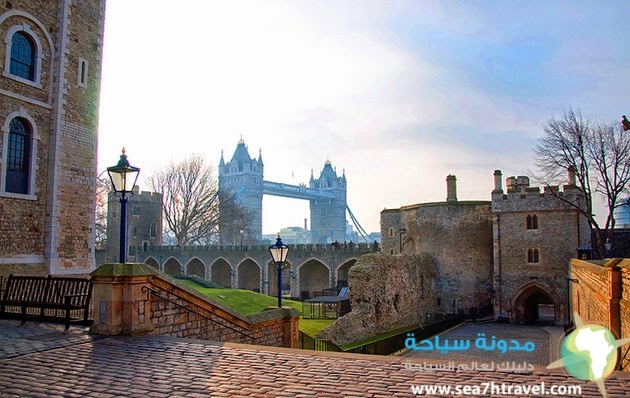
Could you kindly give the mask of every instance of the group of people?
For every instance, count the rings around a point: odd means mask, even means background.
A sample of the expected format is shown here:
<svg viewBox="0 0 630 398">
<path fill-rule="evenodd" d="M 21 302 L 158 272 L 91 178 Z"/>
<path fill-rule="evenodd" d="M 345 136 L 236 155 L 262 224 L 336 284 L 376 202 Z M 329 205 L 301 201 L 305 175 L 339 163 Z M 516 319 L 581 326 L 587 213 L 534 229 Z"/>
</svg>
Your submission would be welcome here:
<svg viewBox="0 0 630 398">
<path fill-rule="evenodd" d="M 332 245 L 336 251 L 339 250 L 343 249 L 345 251 L 350 250 L 350 251 L 354 250 L 355 243 L 351 242 L 353 241 L 348 242 L 344 241 L 342 246 L 341 242 L 336 241 L 332 243 Z M 372 248 L 375 253 L 379 250 L 379 246 L 377 241 L 375 240 L 371 245 Z"/>
</svg>

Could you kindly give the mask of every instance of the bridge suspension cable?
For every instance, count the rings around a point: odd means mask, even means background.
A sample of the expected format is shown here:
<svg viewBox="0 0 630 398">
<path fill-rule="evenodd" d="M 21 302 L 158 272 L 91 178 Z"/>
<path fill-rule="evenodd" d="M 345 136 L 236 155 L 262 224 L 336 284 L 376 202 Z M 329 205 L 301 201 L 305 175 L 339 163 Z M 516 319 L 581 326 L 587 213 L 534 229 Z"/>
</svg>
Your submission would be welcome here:
<svg viewBox="0 0 630 398">
<path fill-rule="evenodd" d="M 346 205 L 346 209 L 359 235 L 365 242 L 369 243 L 368 233 L 366 232 L 352 212 L 348 205 Z"/>
</svg>

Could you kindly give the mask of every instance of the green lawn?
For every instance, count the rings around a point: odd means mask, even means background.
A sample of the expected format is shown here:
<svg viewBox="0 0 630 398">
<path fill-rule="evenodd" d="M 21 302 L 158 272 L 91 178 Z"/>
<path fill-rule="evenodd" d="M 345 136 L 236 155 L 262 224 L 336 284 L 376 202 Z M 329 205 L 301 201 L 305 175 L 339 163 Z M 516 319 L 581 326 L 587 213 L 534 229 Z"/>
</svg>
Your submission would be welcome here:
<svg viewBox="0 0 630 398">
<path fill-rule="evenodd" d="M 178 280 L 183 284 L 196 290 L 210 297 L 237 312 L 245 315 L 249 315 L 260 312 L 269 307 L 277 306 L 277 298 L 247 290 L 219 288 L 209 288 L 203 287 L 191 280 Z M 335 320 L 331 319 L 305 319 L 301 318 L 299 324 L 300 331 L 312 337 Z M 283 299 L 282 302 L 283 306 L 291 306 L 302 314 L 302 302 L 293 300 Z M 309 308 L 305 307 L 306 311 Z"/>
</svg>

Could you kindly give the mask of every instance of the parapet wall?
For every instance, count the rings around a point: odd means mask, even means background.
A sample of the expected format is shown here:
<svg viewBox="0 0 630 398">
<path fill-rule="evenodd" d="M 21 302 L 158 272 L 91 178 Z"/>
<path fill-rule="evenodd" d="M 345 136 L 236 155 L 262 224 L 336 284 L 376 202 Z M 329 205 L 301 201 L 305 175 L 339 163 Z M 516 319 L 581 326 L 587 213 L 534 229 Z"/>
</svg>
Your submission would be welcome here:
<svg viewBox="0 0 630 398">
<path fill-rule="evenodd" d="M 611 259 L 601 265 L 596 263 L 573 259 L 571 263 L 571 287 L 572 311 L 577 312 L 585 324 L 594 324 L 606 327 L 614 334 L 617 339 L 622 339 L 630 337 L 630 259 Z M 625 370 L 630 370 L 630 357 L 621 361 L 620 366 Z M 628 345 L 620 349 L 621 356 L 628 350 Z"/>
<path fill-rule="evenodd" d="M 545 187 L 541 194 L 539 187 L 523 187 L 520 189 L 508 190 L 506 194 L 501 191 L 492 191 L 492 212 L 537 211 L 569 209 L 575 209 L 567 202 L 584 204 L 584 196 L 582 191 L 575 186 L 566 184 L 561 192 L 557 186 Z"/>
<path fill-rule="evenodd" d="M 94 272 L 94 316 L 95 322 L 92 328 L 93 333 L 109 335 L 142 333 L 176 337 L 183 337 L 224 342 L 234 342 L 272 346 L 297 347 L 299 342 L 298 327 L 298 313 L 293 309 L 275 309 L 248 316 L 238 314 L 216 302 L 210 298 L 180 284 L 170 277 L 145 264 L 105 264 Z"/>
</svg>

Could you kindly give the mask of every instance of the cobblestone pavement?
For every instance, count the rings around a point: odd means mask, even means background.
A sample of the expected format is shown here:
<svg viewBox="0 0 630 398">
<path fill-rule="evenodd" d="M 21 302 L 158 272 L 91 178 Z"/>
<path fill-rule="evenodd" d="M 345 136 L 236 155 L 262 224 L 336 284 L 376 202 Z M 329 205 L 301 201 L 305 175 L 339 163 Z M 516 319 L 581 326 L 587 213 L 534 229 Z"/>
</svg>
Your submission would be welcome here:
<svg viewBox="0 0 630 398">
<path fill-rule="evenodd" d="M 482 386 L 486 383 L 517 385 L 537 384 L 554 385 L 581 385 L 583 397 L 601 397 L 595 383 L 576 380 L 559 371 L 551 373 L 538 366 L 534 371 L 522 373 L 499 371 L 423 371 L 410 367 L 424 363 L 422 358 L 365 356 L 357 354 L 327 353 L 255 346 L 215 343 L 155 336 L 93 338 L 85 334 L 85 330 L 72 327 L 68 333 L 54 326 L 32 323 L 22 326 L 16 321 L 0 320 L 0 346 L 13 347 L 4 351 L 0 363 L 0 397 L 271 397 L 412 397 L 412 385 Z M 628 374 L 618 373 L 606 381 L 608 397 L 626 397 L 630 386 Z M 494 393 L 493 397 L 514 396 L 528 396 Z M 491 396 L 487 393 L 471 396 Z"/>
<path fill-rule="evenodd" d="M 418 351 L 410 350 L 404 353 L 403 356 L 446 360 L 451 361 L 470 361 L 501 362 L 506 361 L 525 362 L 535 365 L 547 366 L 552 360 L 557 360 L 560 340 L 563 335 L 562 328 L 558 327 L 546 327 L 526 326 L 506 324 L 484 323 L 468 323 L 444 333 L 440 337 L 443 341 L 468 340 L 472 343 L 470 349 L 443 353 L 436 351 Z M 510 344 L 512 338 L 522 344 L 529 341 L 535 343 L 533 352 L 521 351 L 509 351 L 502 353 L 498 350 L 484 350 L 476 348 L 474 342 L 481 333 L 490 345 L 493 335 L 497 340 L 503 340 Z"/>
</svg>

